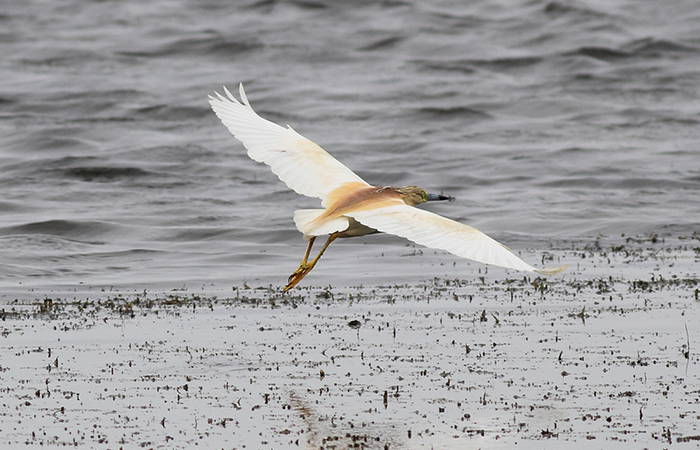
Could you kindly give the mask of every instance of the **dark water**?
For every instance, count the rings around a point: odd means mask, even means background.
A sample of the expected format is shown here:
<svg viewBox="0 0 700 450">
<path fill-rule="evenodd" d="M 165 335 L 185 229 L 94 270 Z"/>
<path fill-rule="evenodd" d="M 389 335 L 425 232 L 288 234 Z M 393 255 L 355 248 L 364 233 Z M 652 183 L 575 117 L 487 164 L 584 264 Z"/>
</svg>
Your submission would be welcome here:
<svg viewBox="0 0 700 450">
<path fill-rule="evenodd" d="M 537 264 L 540 250 L 571 247 L 601 235 L 617 239 L 654 233 L 677 237 L 700 233 L 700 5 L 695 1 L 629 1 L 568 2 L 524 1 L 427 2 L 409 1 L 120 1 L 92 2 L 61 0 L 7 3 L 0 14 L 0 285 L 6 291 L 60 285 L 197 287 L 209 284 L 283 284 L 301 256 L 304 244 L 291 219 L 294 209 L 318 205 L 289 191 L 266 167 L 252 162 L 209 109 L 207 94 L 244 81 L 253 107 L 271 120 L 292 125 L 375 185 L 415 184 L 455 196 L 455 202 L 430 206 L 435 211 L 475 226 L 517 250 L 534 250 L 523 256 Z M 416 250 L 398 238 L 375 236 L 335 243 L 306 283 L 321 285 L 399 283 L 444 274 L 441 263 L 468 277 L 480 266 L 429 250 L 407 259 Z"/>
</svg>

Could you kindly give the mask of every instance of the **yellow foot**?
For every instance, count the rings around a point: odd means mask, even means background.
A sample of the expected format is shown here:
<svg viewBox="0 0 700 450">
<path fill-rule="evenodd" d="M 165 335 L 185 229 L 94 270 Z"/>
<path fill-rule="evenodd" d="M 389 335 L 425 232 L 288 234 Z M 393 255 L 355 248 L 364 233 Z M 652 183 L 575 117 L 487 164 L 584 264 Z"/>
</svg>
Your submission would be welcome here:
<svg viewBox="0 0 700 450">
<path fill-rule="evenodd" d="M 312 265 L 302 264 L 292 273 L 288 279 L 288 283 L 283 290 L 285 292 L 298 284 L 310 271 L 313 267 Z"/>
</svg>

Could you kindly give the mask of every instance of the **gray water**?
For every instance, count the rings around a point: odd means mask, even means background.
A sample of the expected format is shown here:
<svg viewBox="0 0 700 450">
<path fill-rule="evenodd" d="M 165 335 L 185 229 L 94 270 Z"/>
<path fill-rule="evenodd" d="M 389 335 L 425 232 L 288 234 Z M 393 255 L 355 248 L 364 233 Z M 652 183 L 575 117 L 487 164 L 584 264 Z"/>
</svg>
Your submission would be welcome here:
<svg viewBox="0 0 700 450">
<path fill-rule="evenodd" d="M 6 292 L 71 286 L 196 288 L 200 286 L 281 285 L 296 266 L 306 245 L 292 223 L 293 210 L 319 205 L 292 192 L 265 167 L 252 161 L 209 109 L 207 96 L 225 85 L 233 89 L 242 81 L 257 112 L 314 140 L 373 185 L 415 185 L 456 197 L 453 202 L 430 206 L 431 210 L 475 226 L 537 263 L 546 249 L 569 249 L 602 236 L 613 241 L 632 236 L 689 236 L 700 232 L 700 5 L 695 1 L 456 1 L 430 2 L 408 1 L 121 1 L 93 2 L 59 0 L 4 2 L 0 16 L 0 286 Z M 479 273 L 484 266 L 416 247 L 390 236 L 372 236 L 337 242 L 303 283 L 319 285 L 395 284 L 434 276 Z"/>
</svg>

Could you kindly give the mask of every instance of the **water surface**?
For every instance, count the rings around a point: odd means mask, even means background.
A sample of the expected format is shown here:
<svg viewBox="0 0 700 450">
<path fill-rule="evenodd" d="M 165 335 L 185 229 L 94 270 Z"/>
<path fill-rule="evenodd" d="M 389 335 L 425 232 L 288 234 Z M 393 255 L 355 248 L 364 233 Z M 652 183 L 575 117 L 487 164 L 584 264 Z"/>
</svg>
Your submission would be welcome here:
<svg viewBox="0 0 700 450">
<path fill-rule="evenodd" d="M 202 285 L 283 284 L 305 247 L 291 220 L 294 209 L 318 205 L 289 191 L 267 168 L 252 161 L 211 112 L 206 99 L 215 90 L 245 82 L 251 102 L 264 117 L 291 126 L 327 149 L 373 185 L 416 185 L 455 196 L 455 202 L 429 206 L 435 211 L 477 227 L 516 250 L 564 248 L 602 236 L 689 235 L 699 230 L 700 158 L 698 154 L 700 107 L 700 7 L 689 1 L 662 5 L 655 2 L 413 2 L 269 1 L 247 2 L 86 2 L 68 1 L 15 3 L 2 13 L 0 112 L 0 284 L 7 290 L 63 285 L 198 286 Z M 446 273 L 420 270 L 400 255 L 415 251 L 399 238 L 373 236 L 335 244 L 307 282 L 318 285 L 400 283 Z M 458 264 L 466 276 L 480 266 L 429 250 L 441 263 Z"/>
</svg>

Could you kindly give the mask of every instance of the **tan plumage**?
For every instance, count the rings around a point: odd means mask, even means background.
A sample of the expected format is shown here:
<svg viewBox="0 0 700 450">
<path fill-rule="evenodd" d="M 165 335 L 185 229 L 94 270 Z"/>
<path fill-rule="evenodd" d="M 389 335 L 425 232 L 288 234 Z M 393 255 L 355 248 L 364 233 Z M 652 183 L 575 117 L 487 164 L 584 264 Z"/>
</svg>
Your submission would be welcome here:
<svg viewBox="0 0 700 450">
<path fill-rule="evenodd" d="M 215 97 L 208 97 L 212 108 L 232 134 L 243 143 L 252 159 L 266 163 L 278 177 L 297 193 L 321 199 L 322 209 L 295 211 L 294 218 L 296 226 L 310 241 L 300 267 L 291 275 L 285 291 L 294 286 L 311 270 L 331 242 L 338 237 L 359 236 L 379 231 L 404 237 L 418 244 L 447 251 L 458 256 L 484 263 L 529 272 L 551 275 L 564 271 L 569 265 L 554 268 L 536 269 L 523 261 L 501 244 L 476 229 L 414 206 L 429 200 L 446 199 L 447 197 L 428 194 L 421 188 L 410 186 L 400 188 L 371 186 L 316 144 L 300 135 L 290 127 L 284 128 L 258 116 L 250 106 L 241 83 L 239 90 L 241 103 L 224 87 L 227 98 L 217 93 Z M 329 235 L 329 239 L 316 257 L 310 262 L 306 262 L 316 236 Z"/>
</svg>

